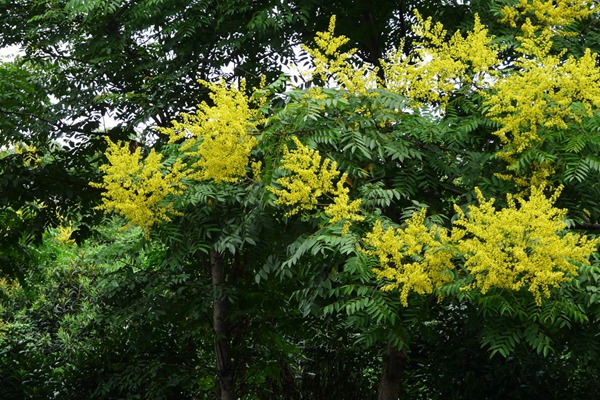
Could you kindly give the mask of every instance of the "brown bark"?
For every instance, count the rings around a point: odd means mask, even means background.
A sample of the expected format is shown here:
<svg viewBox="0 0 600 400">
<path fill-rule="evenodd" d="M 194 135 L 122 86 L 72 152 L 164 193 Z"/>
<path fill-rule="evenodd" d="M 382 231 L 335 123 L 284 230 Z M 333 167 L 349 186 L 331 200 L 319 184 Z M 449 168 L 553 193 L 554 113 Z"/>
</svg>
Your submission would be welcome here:
<svg viewBox="0 0 600 400">
<path fill-rule="evenodd" d="M 213 293 L 213 317 L 214 341 L 216 360 L 216 368 L 220 389 L 220 400 L 236 400 L 233 365 L 231 355 L 229 328 L 227 321 L 227 301 L 223 293 L 225 281 L 225 272 L 220 253 L 212 249 L 210 257 L 212 285 Z"/>
<path fill-rule="evenodd" d="M 388 342 L 388 346 L 383 356 L 383 365 L 379 388 L 378 400 L 398 400 L 399 396 L 400 388 L 406 362 L 406 355 L 404 351 L 398 350 Z"/>
</svg>

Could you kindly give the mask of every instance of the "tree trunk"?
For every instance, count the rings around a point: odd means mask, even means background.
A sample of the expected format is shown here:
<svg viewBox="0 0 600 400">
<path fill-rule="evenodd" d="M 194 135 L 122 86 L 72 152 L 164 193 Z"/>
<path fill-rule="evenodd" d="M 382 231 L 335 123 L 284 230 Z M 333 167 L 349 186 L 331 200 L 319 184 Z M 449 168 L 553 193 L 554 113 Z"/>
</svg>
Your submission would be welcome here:
<svg viewBox="0 0 600 400">
<path fill-rule="evenodd" d="M 398 400 L 399 396 L 401 381 L 403 375 L 406 362 L 406 355 L 404 351 L 398 350 L 388 342 L 388 346 L 383 356 L 383 367 L 380 382 L 378 400 Z"/>
<path fill-rule="evenodd" d="M 223 290 L 225 282 L 225 272 L 220 253 L 212 249 L 210 256 L 213 297 L 213 317 L 214 341 L 216 360 L 216 368 L 220 389 L 220 400 L 237 400 L 235 388 L 231 355 L 229 331 L 227 320 L 227 301 L 224 295 Z"/>
</svg>

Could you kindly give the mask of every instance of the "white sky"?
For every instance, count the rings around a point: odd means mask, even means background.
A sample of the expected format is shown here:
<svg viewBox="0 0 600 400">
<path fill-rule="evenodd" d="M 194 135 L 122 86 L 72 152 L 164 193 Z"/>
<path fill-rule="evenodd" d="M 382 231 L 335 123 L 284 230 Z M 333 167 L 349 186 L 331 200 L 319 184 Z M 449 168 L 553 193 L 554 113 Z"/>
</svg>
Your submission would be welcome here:
<svg viewBox="0 0 600 400">
<path fill-rule="evenodd" d="M 18 56 L 21 51 L 20 47 L 15 45 L 2 48 L 0 48 L 0 63 L 13 61 L 16 56 Z M 301 73 L 304 69 L 299 66 L 289 66 L 283 65 L 283 72 L 287 75 L 300 77 Z M 103 116 L 101 129 L 109 129 L 117 124 L 119 122 L 109 114 Z M 233 72 L 234 68 L 233 62 L 229 64 L 220 71 L 225 74 Z M 146 126 L 145 124 L 141 124 L 135 131 L 140 135 Z M 297 55 L 300 53 L 300 47 L 295 45 L 294 50 Z"/>
<path fill-rule="evenodd" d="M 20 49 L 19 46 L 8 46 L 10 47 L 0 48 L 0 62 L 9 62 L 13 60 L 19 52 Z"/>
</svg>

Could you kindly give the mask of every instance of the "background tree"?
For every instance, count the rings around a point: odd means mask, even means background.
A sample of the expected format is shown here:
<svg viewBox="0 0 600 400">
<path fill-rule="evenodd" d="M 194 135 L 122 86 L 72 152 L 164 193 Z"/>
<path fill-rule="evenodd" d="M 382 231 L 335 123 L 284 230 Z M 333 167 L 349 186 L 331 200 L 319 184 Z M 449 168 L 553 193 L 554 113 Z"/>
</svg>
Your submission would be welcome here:
<svg viewBox="0 0 600 400">
<path fill-rule="evenodd" d="M 183 116 L 183 122 L 174 122 L 173 128 L 162 130 L 176 146 L 175 160 L 159 165 L 153 154 L 145 161 L 112 144 L 109 154 L 111 165 L 104 167 L 105 209 L 118 211 L 133 221 L 145 214 L 155 216 L 139 220 L 147 228 L 178 213 L 174 202 L 188 186 L 205 193 L 208 187 L 223 193 L 221 200 L 204 194 L 194 203 L 194 209 L 226 207 L 217 213 L 235 222 L 214 239 L 204 233 L 196 237 L 195 244 L 206 243 L 213 284 L 213 311 L 217 365 L 222 398 L 236 397 L 227 306 L 220 292 L 236 281 L 239 254 L 250 254 L 261 238 L 248 238 L 246 234 L 268 228 L 245 224 L 254 213 L 263 214 L 256 222 L 262 224 L 281 207 L 285 220 L 299 219 L 307 230 L 288 246 L 288 260 L 266 262 L 268 268 L 296 267 L 323 268 L 321 255 L 328 258 L 327 268 L 355 271 L 353 286 L 345 286 L 350 299 L 329 309 L 348 313 L 356 329 L 368 325 L 364 321 L 375 320 L 382 327 L 360 335 L 375 343 L 387 342 L 379 398 L 397 398 L 411 332 L 428 322 L 422 314 L 408 324 L 409 296 L 434 294 L 472 301 L 483 313 L 495 298 L 511 307 L 501 292 L 506 289 L 520 294 L 511 301 L 540 307 L 550 291 L 577 274 L 578 266 L 590 265 L 588 258 L 598 244 L 574 234 L 562 234 L 566 212 L 553 208 L 558 192 L 548 201 L 542 191 L 552 175 L 541 162 L 518 168 L 524 151 L 540 153 L 536 143 L 552 140 L 541 134 L 585 117 L 594 120 L 595 95 L 561 91 L 539 94 L 548 97 L 537 118 L 537 102 L 527 111 L 505 104 L 502 91 L 505 84 L 529 94 L 520 77 L 547 64 L 582 70 L 571 78 L 598 80 L 596 66 L 587 62 L 591 54 L 559 60 L 551 54 L 547 26 L 524 27 L 514 64 L 526 68 L 502 70 L 498 47 L 476 16 L 473 29 L 464 36 L 457 32 L 447 42 L 444 28 L 417 14 L 415 50 L 407 57 L 397 52 L 383 65 L 386 81 L 378 89 L 374 66 L 354 67 L 355 51 L 339 52 L 347 38 L 333 36 L 334 18 L 327 32 L 317 34 L 315 49 L 306 48 L 314 63 L 313 73 L 321 82 L 336 85 L 336 89 L 316 88 L 289 92 L 284 106 L 273 110 L 270 118 L 263 120 L 265 91 L 254 91 L 255 112 L 238 89 L 208 83 L 214 105 L 201 104 L 196 114 Z M 579 311 L 576 304 L 558 300 L 562 306 L 548 319 L 544 310 L 511 315 L 527 325 L 504 340 L 500 334 L 482 339 L 494 353 L 509 354 L 521 338 L 538 352 L 548 353 L 552 339 L 544 332 L 565 319 L 586 323 L 589 317 Z M 381 224 L 399 224 L 406 218 L 394 212 L 393 201 L 402 209 L 414 202 L 432 203 L 434 213 L 449 220 L 457 212 L 450 237 L 440 225 L 425 221 L 424 212 L 414 213 L 403 229 L 383 229 Z M 529 188 L 529 199 L 508 196 L 504 208 L 498 212 L 475 186 L 481 182 L 491 193 Z M 452 107 L 490 107 L 474 120 L 460 122 Z M 360 192 L 361 186 L 377 182 L 384 201 L 369 204 L 371 193 Z M 378 292 L 400 290 L 400 309 Z M 553 102 L 562 104 L 561 95 L 570 95 L 569 108 L 554 115 Z M 485 155 L 480 164 L 465 163 L 470 148 Z M 484 148 L 473 146 L 474 127 L 482 126 Z M 469 205 L 467 215 L 455 204 L 470 203 L 474 192 L 480 206 Z M 492 263 L 484 262 L 491 250 L 503 255 Z M 573 14 L 575 19 L 587 17 L 584 7 Z M 144 180 L 132 185 L 138 167 Z M 365 233 L 364 222 L 376 226 Z M 241 266 L 245 267 L 257 260 L 254 256 Z M 462 126 L 472 124 L 465 136 Z M 287 237 L 285 224 L 279 237 Z M 223 165 L 223 154 L 228 154 L 228 163 Z M 173 194 L 172 202 L 160 203 Z M 479 49 L 469 54 L 460 50 Z M 499 235 L 490 230 L 498 225 Z M 133 170 L 122 167 L 133 163 Z"/>
<path fill-rule="evenodd" d="M 17 168 L 9 157 L 2 168 L 9 179 L 2 181 L 6 201 L 15 202 L 34 196 L 48 205 L 47 212 L 39 215 L 52 224 L 53 203 L 47 200 L 54 195 L 64 207 L 73 206 L 81 198 L 81 207 L 88 209 L 97 194 L 84 189 L 81 179 L 96 180 L 97 165 L 93 161 L 98 152 L 104 152 L 105 142 L 97 139 L 105 135 L 117 140 L 145 141 L 147 137 L 160 138 L 152 134 L 151 126 L 166 126 L 180 112 L 191 112 L 197 103 L 206 98 L 207 90 L 196 81 L 224 76 L 229 82 L 244 77 L 250 86 L 255 85 L 263 73 L 272 81 L 281 71 L 282 65 L 295 60 L 294 44 L 310 42 L 316 31 L 324 29 L 331 14 L 338 14 L 338 31 L 350 37 L 361 58 L 376 65 L 386 52 L 404 40 L 403 52 L 408 54 L 412 48 L 410 26 L 415 21 L 412 12 L 417 4 L 425 17 L 432 15 L 451 31 L 469 28 L 462 21 L 470 21 L 473 14 L 478 11 L 498 32 L 499 38 L 509 38 L 517 32 L 495 22 L 500 5 L 486 1 L 459 4 L 443 1 L 419 2 L 378 1 L 375 8 L 368 2 L 339 1 L 326 3 L 263 1 L 259 2 L 169 1 L 36 1 L 0 1 L 0 17 L 4 31 L 0 37 L 0 46 L 17 45 L 23 51 L 14 63 L 4 65 L 0 75 L 3 96 L 0 100 L 3 144 L 23 142 L 53 159 L 40 174 Z M 578 29 L 586 35 L 565 38 L 573 49 L 593 46 L 594 18 L 587 18 Z M 69 143 L 69 148 L 54 146 L 52 142 L 60 138 L 61 143 Z M 574 43 L 576 37 L 589 37 L 586 43 Z M 87 229 L 82 227 L 79 236 L 84 237 Z M 26 188 L 40 188 L 37 194 Z"/>
<path fill-rule="evenodd" d="M 73 359 L 70 373 L 45 367 L 43 377 L 36 375 L 29 357 L 19 360 L 25 371 L 20 378 L 8 373 L 16 388 L 43 388 L 46 376 L 58 376 L 62 382 L 90 379 L 84 386 L 97 398 L 137 396 L 145 389 L 155 397 L 242 397 L 321 398 L 329 396 L 366 398 L 379 382 L 380 398 L 454 396 L 520 396 L 541 391 L 535 378 L 520 383 L 510 371 L 514 368 L 546 374 L 582 396 L 597 392 L 589 379 L 599 372 L 592 361 L 597 350 L 597 259 L 586 260 L 594 245 L 569 232 L 576 228 L 591 230 L 598 224 L 596 146 L 598 72 L 593 53 L 584 51 L 571 32 L 594 28 L 595 17 L 583 3 L 577 8 L 567 2 L 539 3 L 539 11 L 520 1 L 507 9 L 494 2 L 455 7 L 457 14 L 482 8 L 480 17 L 467 18 L 461 34 L 451 35 L 424 15 L 406 13 L 413 28 L 404 46 L 391 50 L 379 71 L 362 59 L 388 39 L 383 34 L 371 48 L 359 37 L 356 51 L 340 51 L 347 39 L 334 35 L 334 23 L 305 49 L 311 70 L 310 87 L 285 90 L 283 81 L 251 90 L 252 84 L 198 83 L 198 93 L 207 100 L 192 112 L 192 101 L 180 109 L 188 112 L 170 125 L 163 122 L 156 146 L 147 150 L 119 140 L 118 129 L 111 131 L 103 180 L 93 178 L 94 150 L 76 162 L 88 164 L 87 175 L 104 189 L 103 209 L 116 211 L 143 228 L 120 245 L 95 231 L 92 236 L 108 246 L 104 256 L 121 260 L 91 290 L 98 309 L 73 308 L 84 324 L 81 349 L 94 348 L 95 358 Z M 3 218 L 11 224 L 5 235 L 26 250 L 36 250 L 17 227 L 31 219 L 20 217 L 29 206 L 36 213 L 47 212 L 59 225 L 58 197 L 46 194 L 56 204 L 47 211 L 40 198 L 30 197 L 20 203 L 7 201 Z M 112 12 L 113 3 L 58 4 L 43 10 L 43 18 L 63 24 L 65 10 L 83 20 Z M 29 174 L 54 163 L 29 140 L 17 146 L 3 154 Z M 515 262 L 490 265 L 478 261 L 477 240 L 506 251 L 532 268 L 515 275 Z M 534 275 L 540 264 L 530 260 L 549 248 L 571 252 L 571 263 Z M 7 353 L 19 347 L 17 304 L 5 316 Z M 460 364 L 440 347 L 440 337 L 458 344 L 465 333 L 474 340 L 453 347 L 468 363 Z M 46 111 L 54 106 L 42 78 L 38 90 L 24 90 L 25 97 L 41 101 Z M 374 20 L 392 19 L 388 27 L 396 29 L 403 18 L 385 6 Z M 12 68 L 12 76 L 49 76 L 31 59 L 26 74 Z M 487 281 L 492 272 L 507 275 L 507 283 Z M 114 4 L 125 14 L 142 3 Z M 480 382 L 499 383 L 492 394 Z M 539 187 L 564 187 L 559 197 L 552 188 L 543 193 Z M 23 271 L 39 261 L 23 258 Z M 25 330 L 49 335 L 32 323 Z M 500 231 L 479 228 L 487 220 Z M 539 222 L 526 229 L 514 229 L 531 220 Z M 15 371 L 9 358 L 3 360 L 7 372 Z M 442 7 L 439 15 L 451 15 L 453 7 Z M 547 237 L 563 244 L 544 247 Z M 547 273 L 560 280 L 537 281 Z M 89 149 L 105 146 L 99 141 L 86 144 Z M 41 361 L 44 367 L 56 362 L 51 356 Z M 41 270 L 52 271 L 52 263 L 40 264 Z M 30 278 L 38 294 L 45 288 Z M 50 329 L 50 343 L 61 338 Z M 20 315 L 36 320 L 25 307 Z M 535 234 L 549 226 L 542 240 Z M 523 360 L 533 349 L 539 356 Z M 94 379 L 84 371 L 100 371 Z M 352 8 L 368 14 L 361 4 Z"/>
</svg>

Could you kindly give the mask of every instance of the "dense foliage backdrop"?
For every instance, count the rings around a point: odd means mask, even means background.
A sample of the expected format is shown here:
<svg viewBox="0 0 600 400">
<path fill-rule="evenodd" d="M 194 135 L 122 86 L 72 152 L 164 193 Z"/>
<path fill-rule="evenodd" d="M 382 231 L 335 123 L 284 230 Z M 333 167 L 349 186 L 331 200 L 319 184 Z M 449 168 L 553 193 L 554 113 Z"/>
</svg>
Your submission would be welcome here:
<svg viewBox="0 0 600 400">
<path fill-rule="evenodd" d="M 600 377 L 600 257 L 598 253 L 600 221 L 600 73 L 597 0 L 392 1 L 209 1 L 128 0 L 90 1 L 0 1 L 0 46 L 19 45 L 20 55 L 0 65 L 0 383 L 3 399 L 370 399 L 437 399 L 598 398 Z"/>
</svg>

